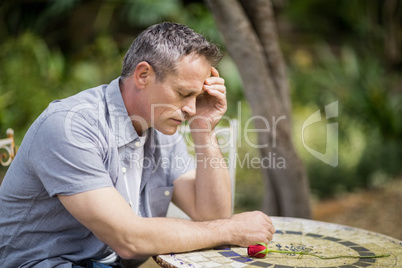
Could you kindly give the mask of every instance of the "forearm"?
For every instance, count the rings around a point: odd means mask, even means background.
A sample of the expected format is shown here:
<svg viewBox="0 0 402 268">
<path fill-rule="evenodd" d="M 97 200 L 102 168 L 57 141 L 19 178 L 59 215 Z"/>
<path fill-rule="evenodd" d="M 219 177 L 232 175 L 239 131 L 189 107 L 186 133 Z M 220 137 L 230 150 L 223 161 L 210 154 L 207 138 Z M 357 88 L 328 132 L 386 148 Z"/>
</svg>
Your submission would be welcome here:
<svg viewBox="0 0 402 268">
<path fill-rule="evenodd" d="M 170 218 L 144 218 L 137 220 L 132 226 L 131 230 L 125 237 L 128 239 L 119 243 L 122 247 L 118 254 L 124 258 L 140 258 L 159 254 L 185 252 L 201 249 L 231 244 L 231 235 L 229 229 L 223 220 L 203 222 L 195 222 L 186 220 Z"/>
<path fill-rule="evenodd" d="M 114 188 L 103 188 L 96 190 L 90 191 L 70 196 L 58 196 L 61 202 L 73 216 L 89 229 L 102 241 L 107 244 L 119 255 L 124 258 L 137 258 L 171 252 L 181 252 L 231 243 L 231 228 L 225 223 L 219 221 L 209 222 L 198 222 L 169 218 L 143 218 L 134 214 L 128 204 Z"/>
<path fill-rule="evenodd" d="M 202 133 L 197 133 L 192 135 L 196 149 L 196 157 L 197 165 L 195 185 L 195 206 L 198 216 L 198 220 L 207 220 L 230 217 L 232 205 L 231 188 L 231 183 L 226 161 L 223 157 L 216 139 L 215 135 Z"/>
<path fill-rule="evenodd" d="M 200 222 L 196 222 L 171 218 L 142 218 L 130 224 L 131 228 L 126 235 L 129 239 L 120 242 L 120 246 L 127 251 L 120 250 L 119 255 L 124 258 L 140 258 L 146 256 L 151 256 L 160 254 L 184 252 L 192 251 L 207 248 L 211 248 L 223 245 L 233 245 L 245 247 L 257 241 L 267 243 L 272 240 L 275 230 L 269 217 L 261 212 L 248 212 L 235 215 L 228 219 Z"/>
<path fill-rule="evenodd" d="M 272 235 L 275 231 L 268 216 L 260 212 L 252 212 L 235 215 L 228 219 L 204 222 L 197 222 L 168 218 L 142 218 L 135 215 L 123 197 L 113 188 L 109 187 L 68 196 L 58 195 L 61 202 L 74 217 L 90 230 L 102 241 L 108 245 L 120 256 L 127 259 L 173 252 L 182 252 L 228 244 L 242 246 L 246 246 L 257 241 L 267 243 L 272 239 Z"/>
</svg>

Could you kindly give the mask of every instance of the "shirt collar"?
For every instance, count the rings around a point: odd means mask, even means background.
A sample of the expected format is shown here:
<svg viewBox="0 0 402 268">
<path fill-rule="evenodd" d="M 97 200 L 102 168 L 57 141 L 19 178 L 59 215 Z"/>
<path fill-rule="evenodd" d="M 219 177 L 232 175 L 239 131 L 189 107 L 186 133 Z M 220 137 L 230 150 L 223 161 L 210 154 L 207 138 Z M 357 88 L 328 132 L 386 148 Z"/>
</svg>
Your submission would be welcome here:
<svg viewBox="0 0 402 268">
<path fill-rule="evenodd" d="M 122 97 L 119 84 L 120 76 L 114 80 L 106 87 L 105 96 L 107 109 L 112 129 L 114 134 L 117 147 L 121 147 L 130 143 L 139 138 L 138 134 L 135 130 L 132 124 L 131 120 L 129 116 Z M 156 135 L 157 131 L 153 128 L 147 130 L 147 139 L 146 144 L 148 143 L 153 154 L 155 148 L 159 142 Z"/>
<path fill-rule="evenodd" d="M 133 141 L 139 137 L 133 126 L 131 120 L 129 116 L 122 97 L 119 85 L 120 77 L 118 78 L 112 81 L 106 88 L 105 96 L 107 108 L 112 129 L 115 136 L 115 140 L 118 148 L 119 147 L 123 146 Z"/>
</svg>

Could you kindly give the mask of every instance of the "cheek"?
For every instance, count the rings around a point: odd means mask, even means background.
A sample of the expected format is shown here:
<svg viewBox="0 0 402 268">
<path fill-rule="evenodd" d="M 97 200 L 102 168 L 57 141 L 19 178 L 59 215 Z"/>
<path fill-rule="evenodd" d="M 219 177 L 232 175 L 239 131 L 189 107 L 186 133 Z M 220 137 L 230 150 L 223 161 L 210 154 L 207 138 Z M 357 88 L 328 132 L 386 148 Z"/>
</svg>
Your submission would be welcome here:
<svg viewBox="0 0 402 268">
<path fill-rule="evenodd" d="M 162 119 L 171 118 L 172 116 L 176 116 L 177 118 L 177 114 L 181 114 L 181 105 L 180 101 L 174 92 L 160 92 L 160 94 L 156 94 L 152 96 L 152 102 L 153 104 L 151 108 L 155 117 L 155 119 L 161 118 Z"/>
<path fill-rule="evenodd" d="M 156 120 L 161 119 L 166 119 L 171 118 L 177 111 L 177 107 L 176 109 L 173 107 L 168 107 L 164 104 L 163 106 L 155 107 L 154 111 L 153 112 L 154 116 Z"/>
<path fill-rule="evenodd" d="M 155 105 L 154 106 L 154 114 L 157 115 L 164 117 L 170 117 L 175 114 L 181 114 L 181 110 L 180 105 L 179 103 L 167 102 L 163 102 L 165 103 L 159 103 Z"/>
<path fill-rule="evenodd" d="M 166 118 L 170 118 L 175 117 L 173 118 L 181 117 L 182 113 L 180 108 L 174 107 L 175 108 L 166 109 L 164 110 L 160 113 L 161 117 Z"/>
</svg>

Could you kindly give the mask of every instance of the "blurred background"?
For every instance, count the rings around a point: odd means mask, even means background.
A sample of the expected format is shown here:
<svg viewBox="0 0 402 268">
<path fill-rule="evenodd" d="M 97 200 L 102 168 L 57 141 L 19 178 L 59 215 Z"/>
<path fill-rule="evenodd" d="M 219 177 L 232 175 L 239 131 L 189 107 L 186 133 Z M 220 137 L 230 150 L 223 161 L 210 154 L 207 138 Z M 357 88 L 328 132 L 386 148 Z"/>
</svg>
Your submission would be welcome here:
<svg viewBox="0 0 402 268">
<path fill-rule="evenodd" d="M 298 0 L 273 0 L 279 40 L 286 63 L 292 100 L 293 140 L 308 172 L 314 218 L 356 226 L 387 234 L 402 240 L 402 231 L 399 223 L 402 219 L 402 182 L 402 1 L 396 0 Z M 0 138 L 5 137 L 7 128 L 14 128 L 16 144 L 20 144 L 27 129 L 52 100 L 63 98 L 88 88 L 107 83 L 120 75 L 122 58 L 136 35 L 148 26 L 163 21 L 170 21 L 185 24 L 225 48 L 212 16 L 202 0 L 65 0 L 61 1 L 39 0 L 13 0 L 0 3 Z M 303 146 L 301 139 L 301 128 L 304 121 L 317 110 L 334 101 L 339 103 L 339 116 L 333 120 L 339 124 L 339 163 L 337 167 L 330 166 L 314 158 Z M 260 170 L 249 167 L 237 168 L 235 208 L 237 212 L 261 208 L 263 192 Z M 248 119 L 251 114 L 237 69 L 230 57 L 226 55 L 220 64 L 219 71 L 226 81 L 229 108 L 227 113 L 228 117 Z M 306 134 L 306 143 L 315 150 L 325 153 L 326 143 L 326 128 L 324 122 L 313 125 Z M 246 154 L 258 158 L 259 151 L 243 142 L 238 151 L 240 159 Z M 0 182 L 6 171 L 6 167 L 0 167 Z"/>
</svg>

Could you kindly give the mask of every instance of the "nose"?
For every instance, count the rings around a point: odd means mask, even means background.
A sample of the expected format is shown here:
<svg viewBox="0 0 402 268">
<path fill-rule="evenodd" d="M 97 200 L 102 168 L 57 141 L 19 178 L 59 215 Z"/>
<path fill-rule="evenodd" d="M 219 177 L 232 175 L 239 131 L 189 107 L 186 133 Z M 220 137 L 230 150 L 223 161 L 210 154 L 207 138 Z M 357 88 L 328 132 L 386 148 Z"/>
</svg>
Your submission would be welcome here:
<svg viewBox="0 0 402 268">
<path fill-rule="evenodd" d="M 182 111 L 183 113 L 191 117 L 192 115 L 193 117 L 196 113 L 196 98 L 194 97 L 190 98 L 189 97 L 184 105 L 183 104 Z"/>
</svg>

